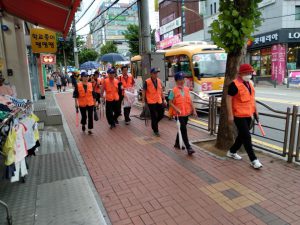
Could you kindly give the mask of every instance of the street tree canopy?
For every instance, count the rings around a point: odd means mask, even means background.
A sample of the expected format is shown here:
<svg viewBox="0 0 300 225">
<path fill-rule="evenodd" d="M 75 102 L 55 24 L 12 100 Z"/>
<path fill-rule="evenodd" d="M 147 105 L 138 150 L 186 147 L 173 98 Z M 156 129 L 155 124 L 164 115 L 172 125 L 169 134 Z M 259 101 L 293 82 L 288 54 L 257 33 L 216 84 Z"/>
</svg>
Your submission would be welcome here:
<svg viewBox="0 0 300 225">
<path fill-rule="evenodd" d="M 129 24 L 127 27 L 127 29 L 123 34 L 128 42 L 129 46 L 129 50 L 133 56 L 139 54 L 139 37 L 140 39 L 141 35 L 139 35 L 139 26 L 135 24 Z M 151 50 L 154 51 L 155 51 L 155 30 L 152 30 L 151 28 Z"/>
<path fill-rule="evenodd" d="M 103 45 L 102 46 L 100 50 L 100 54 L 101 56 L 105 54 L 112 53 L 118 53 L 117 45 L 113 42 L 111 41 L 107 41 L 109 42 L 105 42 L 107 43 Z"/>
<path fill-rule="evenodd" d="M 85 48 L 83 49 L 79 52 L 79 63 L 81 64 L 88 61 L 95 61 L 97 58 L 99 54 L 95 51 L 96 50 L 90 49 Z"/>
<path fill-rule="evenodd" d="M 228 123 L 226 99 L 229 85 L 236 77 L 240 63 L 246 51 L 246 44 L 248 39 L 252 39 L 251 35 L 261 23 L 261 13 L 258 8 L 258 4 L 263 0 L 220 0 L 220 4 L 218 20 L 216 20 L 211 24 L 212 29 L 211 31 L 212 39 L 218 46 L 224 48 L 227 53 L 228 53 L 222 99 L 220 121 L 216 146 L 221 149 L 229 149 L 233 141 L 233 133 L 231 128 Z"/>
</svg>

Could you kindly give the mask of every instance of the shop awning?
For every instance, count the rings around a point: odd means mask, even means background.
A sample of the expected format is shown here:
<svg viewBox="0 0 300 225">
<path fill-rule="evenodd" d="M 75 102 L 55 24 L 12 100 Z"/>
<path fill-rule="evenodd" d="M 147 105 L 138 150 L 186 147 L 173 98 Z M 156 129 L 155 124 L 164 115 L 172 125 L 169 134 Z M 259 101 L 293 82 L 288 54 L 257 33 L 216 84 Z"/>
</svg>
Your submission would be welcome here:
<svg viewBox="0 0 300 225">
<path fill-rule="evenodd" d="M 65 37 L 67 35 L 75 13 L 77 9 L 80 4 L 80 0 L 0 0 L 0 8 L 9 13 L 24 20 L 36 25 L 43 27 L 52 29 L 59 32 L 62 32 Z"/>
</svg>

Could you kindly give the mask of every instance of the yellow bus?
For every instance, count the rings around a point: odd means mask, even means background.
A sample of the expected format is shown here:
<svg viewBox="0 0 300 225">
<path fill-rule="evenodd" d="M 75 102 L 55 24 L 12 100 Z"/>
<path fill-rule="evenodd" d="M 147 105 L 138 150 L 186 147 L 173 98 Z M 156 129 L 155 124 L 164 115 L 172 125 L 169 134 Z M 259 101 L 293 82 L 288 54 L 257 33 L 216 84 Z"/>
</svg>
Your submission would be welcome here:
<svg viewBox="0 0 300 225">
<path fill-rule="evenodd" d="M 187 86 L 194 92 L 195 92 L 205 99 L 212 95 L 214 95 L 218 97 L 222 95 L 226 65 L 227 55 L 224 50 L 219 48 L 215 45 L 202 44 L 200 45 L 186 45 L 182 46 L 178 45 L 170 49 L 164 51 L 165 61 L 165 68 L 161 68 L 161 73 L 165 73 L 163 82 L 164 82 L 166 89 L 165 88 L 166 93 L 175 86 L 174 76 L 176 72 L 183 71 L 186 75 L 185 81 Z M 131 69 L 133 74 L 137 80 L 141 80 L 141 56 L 137 55 L 131 59 Z M 151 64 L 151 68 L 156 66 Z"/>
</svg>

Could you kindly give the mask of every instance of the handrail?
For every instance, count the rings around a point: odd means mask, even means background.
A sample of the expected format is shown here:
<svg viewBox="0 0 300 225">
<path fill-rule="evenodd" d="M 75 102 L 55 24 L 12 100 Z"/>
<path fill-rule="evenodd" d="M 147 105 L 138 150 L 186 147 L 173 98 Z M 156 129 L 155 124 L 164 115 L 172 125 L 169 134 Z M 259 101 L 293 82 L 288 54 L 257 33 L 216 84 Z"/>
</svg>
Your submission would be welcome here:
<svg viewBox="0 0 300 225">
<path fill-rule="evenodd" d="M 257 100 L 256 102 L 263 106 L 269 110 L 276 113 L 285 115 L 288 113 L 283 111 L 277 110 L 276 110 L 272 108 L 264 103 L 262 103 L 262 102 Z"/>
<path fill-rule="evenodd" d="M 190 91 L 190 93 L 196 96 L 201 100 L 205 102 L 209 103 L 209 100 L 205 99 L 203 99 L 200 95 L 193 91 Z"/>
</svg>

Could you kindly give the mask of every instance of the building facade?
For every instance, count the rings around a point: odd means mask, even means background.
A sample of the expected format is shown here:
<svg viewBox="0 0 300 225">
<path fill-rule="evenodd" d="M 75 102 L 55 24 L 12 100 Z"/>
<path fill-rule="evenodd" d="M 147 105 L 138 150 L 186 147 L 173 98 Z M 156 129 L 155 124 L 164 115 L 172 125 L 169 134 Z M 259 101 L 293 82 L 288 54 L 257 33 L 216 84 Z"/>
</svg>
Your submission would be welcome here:
<svg viewBox="0 0 300 225">
<path fill-rule="evenodd" d="M 123 32 L 127 31 L 127 26 L 130 24 L 138 24 L 138 13 L 137 6 L 135 5 L 116 18 L 115 17 L 127 8 L 132 3 L 118 3 L 103 13 L 104 10 L 111 6 L 114 1 L 106 0 L 99 6 L 99 10 L 97 11 L 97 15 L 100 15 L 90 26 L 93 38 L 93 47 L 96 51 L 100 52 L 101 45 L 105 44 L 108 41 L 114 41 L 118 42 L 118 52 L 122 54 L 127 54 L 129 49 L 124 37 Z M 102 26 L 107 23 L 108 25 Z"/>
<path fill-rule="evenodd" d="M 159 42 L 158 49 L 165 49 L 171 47 L 172 45 L 182 41 L 192 41 L 203 40 L 203 18 L 200 12 L 200 2 L 195 1 L 191 2 L 179 1 L 178 2 L 161 0 L 159 3 L 159 23 L 160 27 L 159 32 Z"/>
<path fill-rule="evenodd" d="M 248 41 L 248 60 L 255 69 L 259 78 L 269 78 L 272 80 L 276 80 L 280 85 L 290 75 L 292 70 L 300 70 L 300 1 L 286 0 L 266 0 L 261 2 L 259 6 L 262 12 L 262 16 L 263 20 L 262 24 L 254 34 L 253 37 L 253 41 Z M 297 79 L 292 79 L 292 82 L 296 82 Z"/>
</svg>

